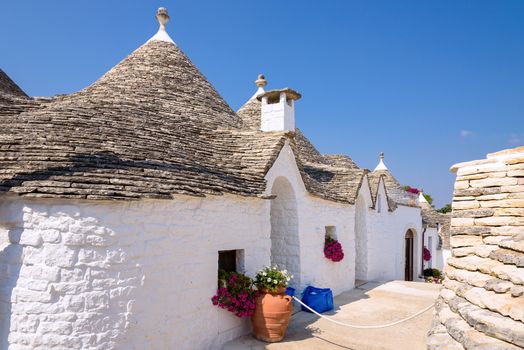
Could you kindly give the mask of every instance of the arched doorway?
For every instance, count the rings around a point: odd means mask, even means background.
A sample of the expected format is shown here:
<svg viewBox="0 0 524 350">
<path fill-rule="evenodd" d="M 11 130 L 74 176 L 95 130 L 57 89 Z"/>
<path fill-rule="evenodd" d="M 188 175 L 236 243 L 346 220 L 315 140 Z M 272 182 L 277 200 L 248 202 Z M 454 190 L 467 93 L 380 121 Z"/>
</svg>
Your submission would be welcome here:
<svg viewBox="0 0 524 350">
<path fill-rule="evenodd" d="M 356 203 L 355 228 L 355 236 L 356 242 L 355 246 L 356 250 L 355 263 L 355 272 L 356 286 L 367 280 L 368 265 L 367 248 L 367 239 L 368 239 L 366 231 L 366 204 L 362 195 L 359 195 Z"/>
<path fill-rule="evenodd" d="M 405 281 L 413 281 L 414 261 L 414 233 L 410 228 L 405 235 Z"/>
<path fill-rule="evenodd" d="M 271 220 L 271 265 L 278 265 L 279 268 L 288 270 L 294 277 L 290 283 L 295 289 L 300 289 L 300 248 L 298 230 L 298 220 L 296 199 L 294 191 L 291 185 L 287 179 L 283 177 L 279 177 L 274 181 L 271 193 L 277 196 L 271 202 L 270 216 Z"/>
</svg>

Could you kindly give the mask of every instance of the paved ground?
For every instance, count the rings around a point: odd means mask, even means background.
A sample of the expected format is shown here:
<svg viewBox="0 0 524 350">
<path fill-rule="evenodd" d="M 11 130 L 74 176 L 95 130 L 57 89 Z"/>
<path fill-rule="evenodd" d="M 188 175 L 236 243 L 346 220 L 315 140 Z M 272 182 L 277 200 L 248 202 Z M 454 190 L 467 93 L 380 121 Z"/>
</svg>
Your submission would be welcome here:
<svg viewBox="0 0 524 350">
<path fill-rule="evenodd" d="M 424 350 L 426 333 L 430 328 L 433 310 L 430 310 L 414 319 L 392 327 L 374 330 L 363 330 L 343 327 L 319 318 L 312 314 L 300 312 L 293 315 L 285 338 L 281 343 L 267 344 L 256 340 L 250 335 L 235 340 L 226 344 L 223 350 L 259 350 L 263 349 L 274 350 L 336 350 L 341 349 L 364 350 Z M 375 325 L 393 322 L 409 316 L 430 305 L 434 302 L 440 289 L 439 285 L 416 282 L 393 281 L 385 283 L 369 282 L 340 295 L 335 298 L 335 311 L 324 314 L 342 322 L 363 325 Z"/>
</svg>

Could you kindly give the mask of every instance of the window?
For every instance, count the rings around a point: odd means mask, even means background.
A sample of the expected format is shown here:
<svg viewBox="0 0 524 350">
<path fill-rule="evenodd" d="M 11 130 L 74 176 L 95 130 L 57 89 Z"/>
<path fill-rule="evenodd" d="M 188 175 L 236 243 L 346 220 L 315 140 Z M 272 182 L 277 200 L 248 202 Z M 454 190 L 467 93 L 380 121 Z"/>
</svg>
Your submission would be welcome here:
<svg viewBox="0 0 524 350">
<path fill-rule="evenodd" d="M 225 251 L 218 251 L 218 268 L 224 270 L 228 272 L 242 272 L 244 268 L 244 250 L 229 250 Z"/>
<path fill-rule="evenodd" d="M 337 240 L 336 226 L 325 226 L 325 238 L 327 238 L 329 237 L 334 239 Z"/>
</svg>

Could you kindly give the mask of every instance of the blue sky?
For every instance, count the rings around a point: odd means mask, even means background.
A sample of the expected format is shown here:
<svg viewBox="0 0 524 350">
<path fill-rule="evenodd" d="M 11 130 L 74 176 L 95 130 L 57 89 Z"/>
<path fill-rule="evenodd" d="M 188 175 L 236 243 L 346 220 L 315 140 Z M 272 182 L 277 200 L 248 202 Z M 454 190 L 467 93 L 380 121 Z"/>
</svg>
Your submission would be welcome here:
<svg viewBox="0 0 524 350">
<path fill-rule="evenodd" d="M 278 1 L 215 0 L 139 1 L 35 1 L 18 0 L 0 3 L 0 66 L 31 96 L 45 96 L 76 91 L 90 84 L 154 34 L 158 26 L 153 14 L 159 6 L 166 6 L 171 14 L 168 32 L 234 109 L 238 109 L 255 91 L 254 81 L 258 73 L 265 73 L 270 88 L 291 87 L 301 92 L 304 98 L 296 104 L 298 125 L 323 153 L 348 153 L 360 166 L 374 169 L 379 151 L 385 151 L 387 165 L 402 183 L 421 188 L 435 197 L 437 208 L 450 201 L 454 176 L 448 172 L 454 162 L 483 158 L 486 153 L 524 144 L 524 0 L 423 1 Z"/>
</svg>

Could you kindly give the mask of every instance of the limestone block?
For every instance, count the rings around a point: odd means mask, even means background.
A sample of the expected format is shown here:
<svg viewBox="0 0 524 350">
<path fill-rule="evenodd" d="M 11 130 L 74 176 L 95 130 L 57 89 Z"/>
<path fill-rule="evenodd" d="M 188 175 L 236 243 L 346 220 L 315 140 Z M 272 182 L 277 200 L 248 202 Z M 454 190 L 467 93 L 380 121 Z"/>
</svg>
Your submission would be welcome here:
<svg viewBox="0 0 524 350">
<path fill-rule="evenodd" d="M 19 244 L 20 243 L 22 245 L 38 247 L 41 246 L 42 242 L 42 237 L 39 231 L 27 229 L 25 229 L 22 233 Z"/>
<path fill-rule="evenodd" d="M 524 295 L 524 286 L 512 286 L 510 292 L 513 297 L 519 297 L 523 295 Z"/>
<path fill-rule="evenodd" d="M 53 300 L 53 294 L 50 292 L 46 292 L 34 291 L 17 287 L 13 289 L 12 299 L 16 300 L 16 302 L 31 302 L 48 303 Z"/>
<path fill-rule="evenodd" d="M 474 200 L 478 197 L 472 196 L 455 196 L 453 199 L 453 201 L 469 201 Z"/>
<path fill-rule="evenodd" d="M 486 290 L 495 292 L 496 293 L 505 293 L 509 291 L 513 286 L 511 282 L 499 279 L 491 279 L 489 280 L 488 280 L 484 287 Z"/>
<path fill-rule="evenodd" d="M 477 180 L 480 179 L 484 179 L 488 177 L 490 175 L 487 173 L 481 173 L 479 174 L 463 175 L 459 175 L 456 177 L 456 181 Z"/>
<path fill-rule="evenodd" d="M 490 275 L 485 274 L 478 272 L 474 272 L 465 270 L 457 269 L 448 269 L 445 275 L 451 279 L 477 287 L 484 287 L 487 283 L 493 279 Z"/>
<path fill-rule="evenodd" d="M 474 188 L 481 187 L 489 187 L 510 186 L 517 185 L 518 183 L 517 179 L 515 178 L 511 178 L 505 177 L 503 178 L 489 178 L 477 180 L 473 180 L 469 181 L 469 185 Z"/>
<path fill-rule="evenodd" d="M 457 190 L 461 190 L 469 188 L 469 181 L 456 181 L 454 185 L 454 189 Z"/>
<path fill-rule="evenodd" d="M 497 194 L 492 194 L 482 195 L 475 198 L 476 200 L 481 201 L 501 200 L 508 198 L 511 195 L 508 193 L 501 193 Z"/>
<path fill-rule="evenodd" d="M 524 233 L 524 226 L 502 226 L 498 227 L 492 227 L 490 232 L 494 235 L 508 236 L 512 236 L 519 235 Z"/>
<path fill-rule="evenodd" d="M 495 213 L 495 209 L 489 208 L 481 208 L 483 209 L 463 210 L 457 210 L 453 212 L 453 217 L 460 218 L 474 218 L 487 217 L 491 216 Z"/>
<path fill-rule="evenodd" d="M 69 247 L 61 245 L 56 245 L 48 244 L 44 246 L 45 264 L 48 266 L 69 267 L 73 267 L 75 264 L 77 259 L 78 251 Z"/>
<path fill-rule="evenodd" d="M 506 264 L 512 264 L 518 267 L 524 267 L 524 254 L 510 249 L 501 248 L 494 251 L 490 253 L 489 257 L 492 259 L 497 260 Z"/>
<path fill-rule="evenodd" d="M 482 245 L 483 241 L 481 236 L 467 235 L 453 235 L 455 236 L 451 236 L 450 241 L 451 246 L 455 248 L 456 247 L 462 247 L 473 246 Z"/>
<path fill-rule="evenodd" d="M 454 248 L 452 251 L 452 256 L 455 257 L 462 257 L 475 254 L 476 252 L 476 247 L 460 247 L 458 248 Z"/>
<path fill-rule="evenodd" d="M 524 177 L 524 169 L 519 169 L 517 170 L 512 170 L 508 171 L 507 176 L 512 177 Z"/>
<path fill-rule="evenodd" d="M 512 265 L 500 265 L 492 268 L 492 272 L 500 279 L 508 280 L 515 284 L 522 285 L 524 284 L 524 268 L 518 268 Z"/>
<path fill-rule="evenodd" d="M 23 266 L 20 271 L 20 277 L 29 279 L 30 280 L 42 280 L 52 282 L 57 282 L 60 277 L 60 269 L 57 267 L 49 267 L 40 265 L 38 266 Z"/>
<path fill-rule="evenodd" d="M 460 226 L 473 226 L 474 224 L 474 219 L 472 218 L 452 218 L 451 221 L 451 226 L 457 227 Z"/>
<path fill-rule="evenodd" d="M 510 186 L 501 186 L 500 191 L 504 193 L 522 193 L 523 191 L 522 186 L 520 185 L 514 185 Z"/>
<path fill-rule="evenodd" d="M 474 200 L 470 201 L 453 201 L 452 205 L 452 209 L 455 210 L 474 209 L 478 208 L 480 207 L 480 203 L 478 201 Z"/>
<path fill-rule="evenodd" d="M 511 226 L 515 226 L 524 225 L 524 218 L 504 216 L 496 216 L 498 217 L 474 218 L 474 224 L 478 226 L 504 226 L 508 225 Z"/>
<path fill-rule="evenodd" d="M 524 217 L 524 208 L 503 208 L 501 209 L 496 209 L 494 212 L 494 216 L 513 216 Z"/>
<path fill-rule="evenodd" d="M 85 304 L 86 310 L 94 311 L 107 308 L 108 306 L 108 299 L 109 301 L 108 293 L 104 291 L 95 291 L 93 292 L 86 293 L 84 294 L 85 298 Z"/>
<path fill-rule="evenodd" d="M 483 201 L 480 202 L 481 207 L 498 208 L 524 208 L 524 199 L 509 199 L 505 200 L 501 200 Z"/>
<path fill-rule="evenodd" d="M 489 257 L 489 254 L 494 250 L 498 249 L 498 246 L 496 245 L 481 245 L 476 247 L 475 248 L 475 254 L 481 257 L 485 258 Z"/>
<path fill-rule="evenodd" d="M 61 239 L 61 235 L 59 231 L 54 229 L 47 229 L 39 231 L 42 237 L 43 241 L 43 242 L 50 243 L 59 243 Z"/>
<path fill-rule="evenodd" d="M 454 192 L 455 199 L 456 197 L 467 196 L 473 196 L 477 197 L 478 196 L 485 195 L 498 194 L 504 192 L 509 192 L 507 191 L 501 191 L 501 187 L 492 187 L 480 188 L 481 187 L 474 188 L 470 188 L 472 187 L 465 189 L 455 189 Z"/>
<path fill-rule="evenodd" d="M 64 244 L 68 246 L 81 246 L 85 244 L 85 235 L 81 234 L 71 233 L 67 232 L 62 234 L 62 239 Z"/>
<path fill-rule="evenodd" d="M 455 235 L 490 235 L 493 229 L 492 227 L 484 226 L 457 226 L 455 227 L 451 227 L 451 228 L 450 232 L 452 236 Z"/>
<path fill-rule="evenodd" d="M 47 334 L 70 335 L 72 332 L 72 326 L 70 322 L 62 322 L 58 321 L 56 322 L 41 322 L 38 328 L 38 333 L 41 334 Z"/>
</svg>

